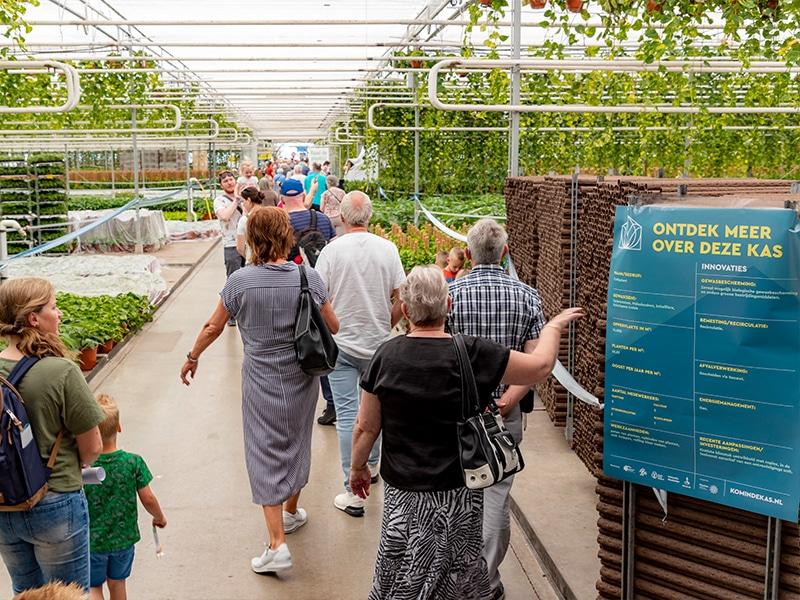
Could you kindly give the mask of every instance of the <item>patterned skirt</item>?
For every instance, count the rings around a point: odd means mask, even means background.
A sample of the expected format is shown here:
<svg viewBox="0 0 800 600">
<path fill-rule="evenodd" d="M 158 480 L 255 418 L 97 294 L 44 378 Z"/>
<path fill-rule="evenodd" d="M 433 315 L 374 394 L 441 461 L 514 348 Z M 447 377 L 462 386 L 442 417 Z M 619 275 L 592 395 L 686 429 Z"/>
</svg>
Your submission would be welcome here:
<svg viewBox="0 0 800 600">
<path fill-rule="evenodd" d="M 371 593 L 368 600 L 486 600 L 492 594 L 482 550 L 483 491 L 462 488 L 441 492 L 416 492 L 399 490 L 384 482 L 384 506 L 381 537 Z"/>
</svg>

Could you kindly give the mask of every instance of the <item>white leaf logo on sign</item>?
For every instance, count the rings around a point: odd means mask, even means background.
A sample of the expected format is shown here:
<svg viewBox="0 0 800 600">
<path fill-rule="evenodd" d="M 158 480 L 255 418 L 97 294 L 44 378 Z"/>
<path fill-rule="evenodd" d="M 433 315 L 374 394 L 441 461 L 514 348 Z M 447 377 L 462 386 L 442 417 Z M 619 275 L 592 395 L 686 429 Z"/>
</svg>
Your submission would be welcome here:
<svg viewBox="0 0 800 600">
<path fill-rule="evenodd" d="M 621 229 L 621 234 L 619 242 L 619 248 L 622 250 L 633 250 L 640 251 L 642 243 L 642 229 L 641 225 L 629 216 L 626 222 Z"/>
</svg>

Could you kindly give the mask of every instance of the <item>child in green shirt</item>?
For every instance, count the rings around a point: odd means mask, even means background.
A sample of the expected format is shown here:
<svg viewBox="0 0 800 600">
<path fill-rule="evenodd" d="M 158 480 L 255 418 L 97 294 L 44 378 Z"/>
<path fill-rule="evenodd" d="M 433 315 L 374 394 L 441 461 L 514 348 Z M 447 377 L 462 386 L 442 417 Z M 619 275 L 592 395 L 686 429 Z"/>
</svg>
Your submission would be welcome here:
<svg viewBox="0 0 800 600">
<path fill-rule="evenodd" d="M 156 497 L 149 486 L 152 476 L 144 460 L 139 456 L 117 448 L 116 439 L 121 430 L 118 407 L 110 396 L 103 394 L 97 400 L 106 417 L 99 427 L 103 442 L 103 451 L 93 465 L 105 469 L 106 477 L 101 485 L 89 485 L 85 489 L 89 507 L 90 527 L 91 600 L 103 600 L 103 584 L 107 582 L 111 600 L 124 600 L 126 596 L 125 580 L 130 576 L 134 555 L 134 545 L 141 539 L 138 527 L 137 494 L 145 508 L 153 517 L 153 525 L 160 528 L 166 527 L 167 522 Z"/>
</svg>

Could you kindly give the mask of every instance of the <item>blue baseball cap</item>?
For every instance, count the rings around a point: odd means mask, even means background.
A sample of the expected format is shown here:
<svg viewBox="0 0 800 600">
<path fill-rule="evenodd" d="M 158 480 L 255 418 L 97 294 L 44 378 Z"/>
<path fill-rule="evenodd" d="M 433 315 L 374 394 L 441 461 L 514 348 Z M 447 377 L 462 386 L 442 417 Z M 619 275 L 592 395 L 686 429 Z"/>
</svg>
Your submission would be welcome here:
<svg viewBox="0 0 800 600">
<path fill-rule="evenodd" d="M 281 195 L 288 197 L 292 197 L 300 195 L 304 193 L 304 189 L 303 185 L 299 180 L 293 179 L 286 179 L 281 185 Z"/>
</svg>

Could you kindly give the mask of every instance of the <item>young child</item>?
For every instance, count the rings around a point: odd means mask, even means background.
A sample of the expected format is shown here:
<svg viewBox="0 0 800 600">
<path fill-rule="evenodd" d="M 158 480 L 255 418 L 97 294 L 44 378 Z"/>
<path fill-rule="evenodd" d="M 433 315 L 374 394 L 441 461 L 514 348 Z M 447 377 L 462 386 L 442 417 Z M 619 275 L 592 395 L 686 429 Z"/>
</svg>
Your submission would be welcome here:
<svg viewBox="0 0 800 600">
<path fill-rule="evenodd" d="M 443 270 L 447 267 L 448 257 L 448 252 L 440 251 L 436 253 L 435 264 L 436 266 Z"/>
<path fill-rule="evenodd" d="M 240 175 L 237 179 L 237 183 L 235 191 L 235 196 L 240 196 L 242 190 L 246 187 L 253 186 L 258 187 L 259 179 L 254 174 L 254 168 L 253 164 L 250 160 L 244 159 L 240 165 Z"/>
<path fill-rule="evenodd" d="M 443 270 L 443 274 L 447 282 L 450 283 L 454 281 L 458 273 L 462 268 L 465 262 L 465 253 L 463 249 L 454 246 L 451 250 L 448 256 L 447 266 Z"/>
<path fill-rule="evenodd" d="M 134 546 L 141 538 L 138 527 L 137 494 L 146 510 L 153 516 L 153 525 L 160 528 L 166 527 L 167 522 L 156 497 L 149 486 L 152 476 L 144 460 L 139 456 L 117 448 L 117 434 L 121 432 L 118 406 L 110 396 L 103 394 L 98 397 L 98 402 L 106 415 L 99 427 L 103 443 L 103 452 L 94 463 L 94 467 L 103 467 L 107 476 L 102 484 L 86 486 L 85 491 L 88 501 L 90 517 L 90 600 L 103 600 L 103 584 L 107 582 L 111 600 L 124 600 L 126 596 L 126 579 L 130 576 L 134 555 Z"/>
</svg>

